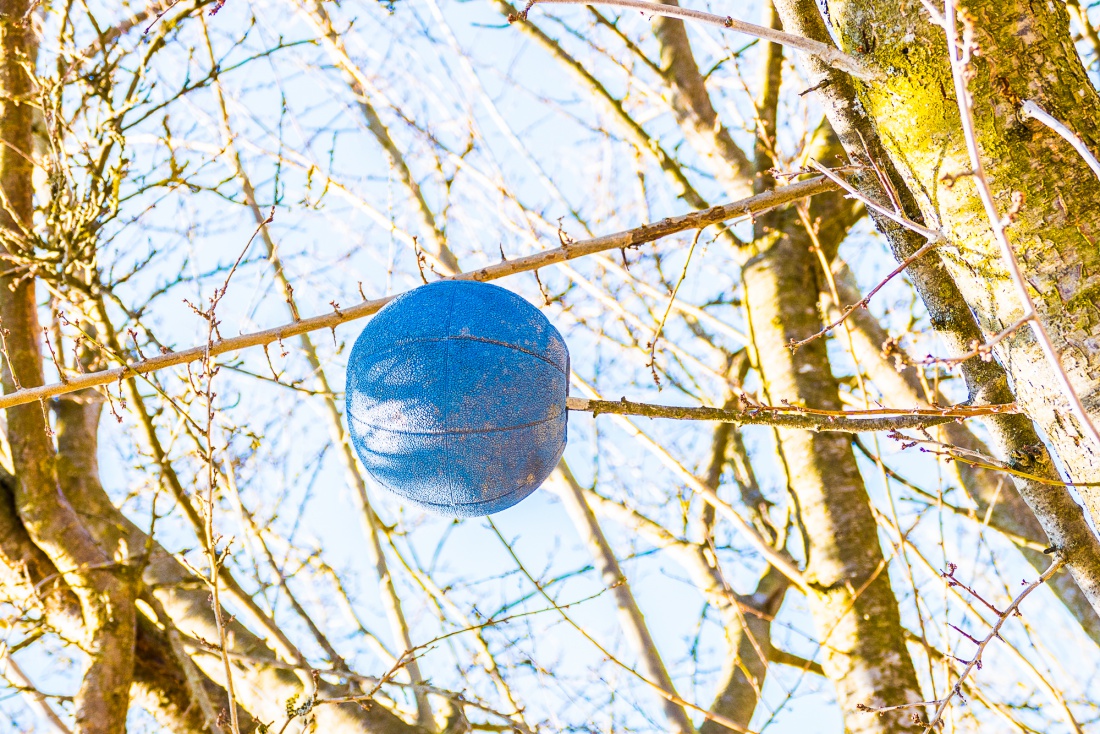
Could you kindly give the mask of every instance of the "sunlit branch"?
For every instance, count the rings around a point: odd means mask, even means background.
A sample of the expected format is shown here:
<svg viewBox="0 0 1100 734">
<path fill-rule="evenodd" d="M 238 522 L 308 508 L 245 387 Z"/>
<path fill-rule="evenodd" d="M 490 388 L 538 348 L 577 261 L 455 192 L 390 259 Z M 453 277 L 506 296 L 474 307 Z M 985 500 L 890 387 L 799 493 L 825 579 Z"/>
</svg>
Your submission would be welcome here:
<svg viewBox="0 0 1100 734">
<path fill-rule="evenodd" d="M 675 217 L 668 218 L 627 231 L 579 242 L 491 265 L 454 276 L 463 280 L 488 281 L 605 251 L 631 247 L 650 242 L 675 233 L 752 216 L 801 198 L 833 190 L 836 184 L 823 179 L 812 179 L 739 201 Z M 386 297 L 366 301 L 351 307 L 336 309 L 332 312 L 259 331 L 215 341 L 211 344 L 170 352 L 111 369 L 68 377 L 66 381 L 17 390 L 0 397 L 0 410 L 125 379 L 200 360 L 206 355 L 215 356 L 257 346 L 264 346 L 306 333 L 335 327 L 374 314 L 394 297 Z"/>
<path fill-rule="evenodd" d="M 824 414 L 790 408 L 788 412 L 754 406 L 743 409 L 727 409 L 708 407 L 683 407 L 630 402 L 624 398 L 619 401 L 594 400 L 572 396 L 568 401 L 568 410 L 592 413 L 595 417 L 601 414 L 632 415 L 653 418 L 726 422 L 741 425 L 763 425 L 819 431 L 854 432 L 892 431 L 907 428 L 930 427 L 970 417 L 1015 411 L 1015 406 L 983 406 L 973 409 L 964 406 L 957 411 L 950 409 L 918 409 L 895 411 L 893 415 L 881 415 L 882 411 L 869 411 L 870 415 L 857 411 L 841 414 Z"/>
<path fill-rule="evenodd" d="M 715 488 L 709 486 L 689 471 L 662 446 L 643 432 L 625 415 L 616 415 L 614 419 L 628 434 L 636 438 L 668 468 L 675 473 L 694 491 L 703 497 L 720 514 L 732 524 L 741 537 L 745 540 L 773 566 L 805 593 L 810 589 L 809 584 L 790 556 L 784 551 L 774 547 L 728 503 L 718 496 Z M 584 382 L 574 374 L 571 380 L 589 395 L 589 401 L 602 401 L 594 388 Z"/>
<path fill-rule="evenodd" d="M 1100 162 L 1084 143 L 1079 136 L 1064 124 L 1045 111 L 1033 100 L 1025 100 L 1021 106 L 1021 110 L 1024 115 L 1038 120 L 1056 132 L 1074 147 L 1096 175 L 1100 178 Z"/>
<path fill-rule="evenodd" d="M 536 4 L 568 4 L 601 5 L 637 10 L 647 13 L 697 22 L 739 32 L 789 47 L 816 56 L 829 65 L 864 81 L 880 80 L 882 74 L 865 66 L 856 59 L 829 45 L 754 24 L 736 20 L 729 16 L 722 16 L 682 7 L 638 0 L 531 0 L 524 11 L 523 16 Z"/>
</svg>

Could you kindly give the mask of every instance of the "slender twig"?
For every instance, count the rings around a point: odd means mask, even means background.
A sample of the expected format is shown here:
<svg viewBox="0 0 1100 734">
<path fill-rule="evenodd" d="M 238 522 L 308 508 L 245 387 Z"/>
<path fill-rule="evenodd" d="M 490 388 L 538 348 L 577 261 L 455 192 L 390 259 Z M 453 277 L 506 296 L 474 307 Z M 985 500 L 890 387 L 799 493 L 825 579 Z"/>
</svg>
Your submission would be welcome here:
<svg viewBox="0 0 1100 734">
<path fill-rule="evenodd" d="M 792 341 L 789 346 L 794 350 L 825 335 L 837 327 L 845 323 L 849 317 L 859 309 L 867 307 L 873 297 L 895 277 L 906 269 L 916 260 L 940 244 L 942 240 L 931 240 L 903 261 L 892 271 L 867 293 L 865 297 L 858 302 L 845 307 L 837 319 L 824 327 L 818 332 L 800 341 Z"/>
<path fill-rule="evenodd" d="M 1006 473 L 1033 482 L 1049 486 L 1096 487 L 1100 486 L 1100 482 L 1076 482 L 1051 479 L 1018 470 L 985 454 L 930 439 L 918 438 L 895 432 L 888 437 L 902 442 L 902 449 L 910 448 L 914 446 L 927 444 L 938 448 L 931 449 L 921 448 L 922 452 L 948 457 L 953 460 L 976 467 Z"/>
<path fill-rule="evenodd" d="M 798 50 L 816 56 L 829 65 L 864 81 L 881 81 L 884 77 L 883 73 L 869 68 L 853 57 L 832 46 L 803 37 L 723 16 L 674 5 L 665 5 L 644 0 L 530 0 L 522 15 L 525 19 L 530 9 L 537 4 L 567 4 L 600 5 L 636 10 L 662 16 L 694 21 L 739 32 Z"/>
<path fill-rule="evenodd" d="M 991 338 L 984 342 L 975 341 L 971 343 L 971 350 L 954 357 L 946 358 L 928 356 L 922 362 L 926 365 L 950 365 L 959 364 L 975 357 L 980 357 L 986 361 L 992 360 L 992 351 L 995 346 L 1013 334 L 1032 320 L 1032 316 L 1028 315 L 1016 321 Z"/>
<path fill-rule="evenodd" d="M 412 646 L 408 625 L 379 541 L 380 523 L 367 495 L 365 482 L 358 470 L 343 420 L 315 345 L 308 334 L 300 334 L 300 341 L 312 373 L 324 396 L 325 414 L 338 447 L 338 456 L 343 464 L 349 483 L 355 490 L 359 500 L 362 523 L 368 540 L 367 549 L 377 573 L 383 594 L 383 604 L 397 643 L 407 648 Z M 258 226 L 273 273 L 293 318 L 300 318 L 296 300 L 279 252 L 256 199 L 254 187 L 235 146 L 225 96 L 219 79 L 215 79 L 213 87 L 218 101 L 226 157 L 240 180 L 246 202 Z M 415 692 L 418 722 L 425 726 L 434 719 L 430 703 L 422 692 Z M 417 660 L 411 659 L 404 667 L 413 683 L 423 681 Z M 458 266 L 453 254 L 440 239 L 436 244 L 442 260 Z M 313 627 L 309 617 L 303 613 L 303 618 L 320 643 L 320 630 Z M 286 589 L 287 597 L 294 603 L 290 590 Z M 330 651 L 330 659 L 339 659 Z M 453 273 L 454 269 L 448 266 L 446 272 Z"/>
<path fill-rule="evenodd" d="M 1061 692 L 1055 685 L 1038 671 L 1018 645 L 1003 637 L 998 637 L 1005 645 L 1005 650 L 1023 670 L 1029 672 L 1037 688 L 1041 689 L 1053 706 L 1061 710 L 1070 729 L 1078 734 L 1083 734 Z M 939 577 L 941 569 L 926 557 L 907 534 L 901 533 L 882 513 L 876 512 L 876 519 L 881 527 L 889 534 L 896 537 L 896 542 L 907 547 L 926 572 L 935 577 Z M 945 591 L 976 619 L 984 621 L 977 607 L 973 605 L 969 597 L 951 585 L 943 584 Z M 924 702 L 925 705 L 937 705 L 940 699 Z M 960 685 L 965 685 L 966 680 L 959 680 Z M 959 660 L 953 656 L 947 656 L 951 659 Z"/>
<path fill-rule="evenodd" d="M 615 415 L 614 420 L 630 435 L 636 438 L 666 466 L 680 477 L 682 481 L 714 507 L 717 512 L 730 522 L 742 537 L 773 566 L 805 593 L 810 593 L 809 583 L 791 557 L 784 551 L 774 547 L 728 503 L 719 497 L 715 488 L 709 486 L 689 471 L 663 446 L 642 431 L 625 415 Z M 599 393 L 574 373 L 571 380 L 595 401 L 602 401 Z"/>
<path fill-rule="evenodd" d="M 836 189 L 829 180 L 811 179 L 735 202 L 665 219 L 633 229 L 539 252 L 528 256 L 504 261 L 459 275 L 454 278 L 484 282 L 609 250 L 622 249 L 654 241 L 674 233 L 753 216 L 795 200 Z M 38 387 L 16 390 L 0 397 L 0 410 L 121 380 L 204 359 L 205 355 L 215 356 L 256 346 L 267 345 L 310 332 L 327 329 L 374 314 L 394 297 L 373 299 L 311 318 L 301 319 L 269 329 L 214 341 L 209 347 L 205 344 L 180 351 L 170 352 L 111 369 L 71 376 L 66 383 L 52 383 Z"/>
<path fill-rule="evenodd" d="M 711 712 L 668 691 L 626 663 L 620 660 L 589 633 L 583 626 L 578 623 L 565 611 L 566 607 L 559 604 L 527 569 L 517 555 L 513 547 L 505 538 L 491 518 L 487 520 L 491 528 L 513 560 L 520 571 L 552 607 L 558 611 L 563 620 L 587 640 L 610 661 L 637 678 L 667 700 L 680 706 L 692 709 L 702 714 L 705 718 L 731 730 L 745 734 L 754 733 L 725 717 Z"/>
<path fill-rule="evenodd" d="M 232 734 L 241 734 L 234 687 L 232 666 L 227 653 L 229 646 L 224 610 L 221 605 L 219 577 L 224 556 L 218 549 L 219 538 L 214 526 L 215 498 L 218 474 L 216 470 L 214 454 L 214 420 L 216 413 L 214 401 L 213 380 L 218 371 L 213 359 L 212 350 L 218 330 L 217 307 L 226 294 L 231 280 L 260 231 L 273 220 L 274 206 L 268 218 L 259 224 L 227 274 L 222 286 L 215 289 L 209 300 L 209 307 L 204 311 L 193 307 L 197 314 L 207 321 L 207 340 L 201 360 L 205 386 L 203 390 L 195 390 L 203 396 L 207 419 L 202 433 L 205 443 L 203 455 L 207 471 L 207 486 L 206 509 L 201 539 L 210 565 L 210 576 L 204 579 L 209 585 L 222 656 L 225 679 L 225 686 L 230 708 L 230 725 Z"/>
<path fill-rule="evenodd" d="M 973 657 L 966 665 L 956 681 L 948 690 L 944 698 L 934 701 L 904 704 L 889 707 L 879 708 L 860 706 L 860 710 L 878 714 L 897 709 L 935 705 L 937 708 L 931 720 L 925 725 L 924 734 L 933 731 L 940 722 L 947 707 L 956 695 L 960 694 L 962 686 L 974 669 L 981 667 L 983 654 L 990 643 L 1000 637 L 1000 630 L 1010 617 L 1019 614 L 1018 609 L 1023 600 L 1037 588 L 1051 578 L 1065 563 L 1065 558 L 1058 554 L 1054 558 L 1051 564 L 1038 579 L 1030 583 L 1026 587 L 998 617 L 987 636 L 977 643 L 977 649 Z"/>
<path fill-rule="evenodd" d="M 554 474 L 561 487 L 557 494 L 593 558 L 593 562 L 603 581 L 611 589 L 618 610 L 623 633 L 632 646 L 642 672 L 660 691 L 669 730 L 686 734 L 694 734 L 694 728 L 685 708 L 677 703 L 678 694 L 624 573 L 582 489 L 563 460 Z"/>
<path fill-rule="evenodd" d="M 1021 106 L 1021 111 L 1025 117 L 1031 117 L 1045 124 L 1057 133 L 1073 146 L 1089 166 L 1092 171 L 1100 178 L 1100 162 L 1086 146 L 1079 136 L 1064 124 L 1046 112 L 1034 100 L 1025 100 Z"/>
<path fill-rule="evenodd" d="M 670 295 L 664 311 L 655 329 L 654 334 L 649 344 L 649 366 L 654 380 L 659 390 L 661 386 L 656 367 L 656 348 L 670 312 L 673 308 L 679 290 L 687 275 L 691 260 L 703 230 L 701 229 L 696 231 L 690 246 L 680 275 Z"/>
<path fill-rule="evenodd" d="M 889 210 L 868 198 L 834 172 L 816 161 L 811 160 L 808 165 L 846 191 L 849 195 L 862 203 L 867 207 L 888 218 L 900 225 L 922 235 L 931 241 L 941 241 L 945 239 L 942 233 L 924 226 L 905 217 L 898 212 Z"/>
<path fill-rule="evenodd" d="M 2 677 L 7 678 L 14 686 L 28 698 L 32 708 L 37 709 L 40 714 L 57 734 L 71 734 L 71 730 L 64 724 L 57 713 L 49 704 L 45 696 L 38 690 L 16 662 L 9 654 L 6 648 L 0 652 L 0 666 L 7 668 Z"/>
</svg>

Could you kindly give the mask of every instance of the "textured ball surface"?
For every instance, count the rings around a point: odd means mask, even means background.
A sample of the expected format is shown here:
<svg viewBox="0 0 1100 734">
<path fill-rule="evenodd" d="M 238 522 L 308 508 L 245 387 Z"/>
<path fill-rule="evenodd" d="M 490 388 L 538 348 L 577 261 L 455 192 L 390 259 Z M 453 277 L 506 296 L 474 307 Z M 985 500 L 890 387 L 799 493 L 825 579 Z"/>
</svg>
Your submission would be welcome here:
<svg viewBox="0 0 1100 734">
<path fill-rule="evenodd" d="M 349 360 L 346 396 L 348 422 L 353 443 L 367 471 L 387 489 L 422 508 L 456 516 L 484 516 L 511 507 L 532 493 L 550 474 L 566 448 L 569 353 L 561 335 L 539 310 L 505 288 L 472 281 L 441 281 L 415 289 L 393 300 L 377 313 L 356 341 Z"/>
</svg>

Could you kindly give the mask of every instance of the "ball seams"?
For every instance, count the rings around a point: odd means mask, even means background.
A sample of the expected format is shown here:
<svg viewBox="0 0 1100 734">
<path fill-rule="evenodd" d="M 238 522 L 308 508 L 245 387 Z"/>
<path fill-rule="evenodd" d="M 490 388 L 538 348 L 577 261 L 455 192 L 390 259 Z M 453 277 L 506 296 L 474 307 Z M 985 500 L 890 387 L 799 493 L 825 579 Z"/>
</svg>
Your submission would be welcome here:
<svg viewBox="0 0 1100 734">
<path fill-rule="evenodd" d="M 530 495 L 539 488 L 540 484 L 524 483 L 502 494 L 483 497 L 472 501 L 457 502 L 453 500 L 449 502 L 433 502 L 423 499 L 423 495 L 415 494 L 394 486 L 377 475 L 366 466 L 367 473 L 383 488 L 413 505 L 437 512 L 450 509 L 458 515 L 465 517 L 478 517 L 505 509 L 514 505 L 513 498 L 519 496 L 519 501 Z M 558 446 L 552 465 L 556 466 L 564 453 L 567 441 L 563 439 Z M 507 503 L 506 507 L 497 507 L 502 503 Z M 487 507 L 494 508 L 487 511 Z"/>
<path fill-rule="evenodd" d="M 477 429 L 443 429 L 432 431 L 399 430 L 371 424 L 351 415 L 351 418 L 359 426 L 369 429 L 398 435 L 421 436 L 435 436 L 481 434 L 485 434 L 497 432 L 504 432 L 533 427 L 563 418 L 563 413 L 538 420 L 520 424 Z"/>
<path fill-rule="evenodd" d="M 365 359 L 371 357 L 380 357 L 388 353 L 413 344 L 454 341 L 470 341 L 488 344 L 514 350 L 529 355 L 549 364 L 567 376 L 569 372 L 558 363 L 544 355 L 530 349 L 508 342 L 482 337 L 470 335 L 449 335 L 447 336 L 414 338 L 397 342 L 379 351 L 355 355 L 360 359 Z"/>
</svg>

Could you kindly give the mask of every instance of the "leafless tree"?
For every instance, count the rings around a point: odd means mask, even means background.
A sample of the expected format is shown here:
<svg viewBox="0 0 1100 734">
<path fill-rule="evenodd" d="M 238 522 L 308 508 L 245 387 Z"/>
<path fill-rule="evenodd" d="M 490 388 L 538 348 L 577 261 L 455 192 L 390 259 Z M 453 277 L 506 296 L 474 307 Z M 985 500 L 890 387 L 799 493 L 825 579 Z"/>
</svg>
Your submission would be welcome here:
<svg viewBox="0 0 1100 734">
<path fill-rule="evenodd" d="M 0 717 L 13 731 L 334 734 L 655 730 L 659 732 L 1096 730 L 1100 693 L 1100 286 L 1100 35 L 1086 5 L 1005 0 L 769 0 L 736 9 L 650 0 L 333 3 L 320 0 L 163 0 L 124 3 L 0 0 L 0 618 L 0 674 L 14 695 L 0 702 Z M 570 449 L 544 488 L 513 510 L 483 520 L 451 521 L 402 506 L 359 466 L 341 412 L 348 345 L 364 321 L 395 295 L 441 277 L 501 282 L 545 309 L 572 348 Z"/>
</svg>

